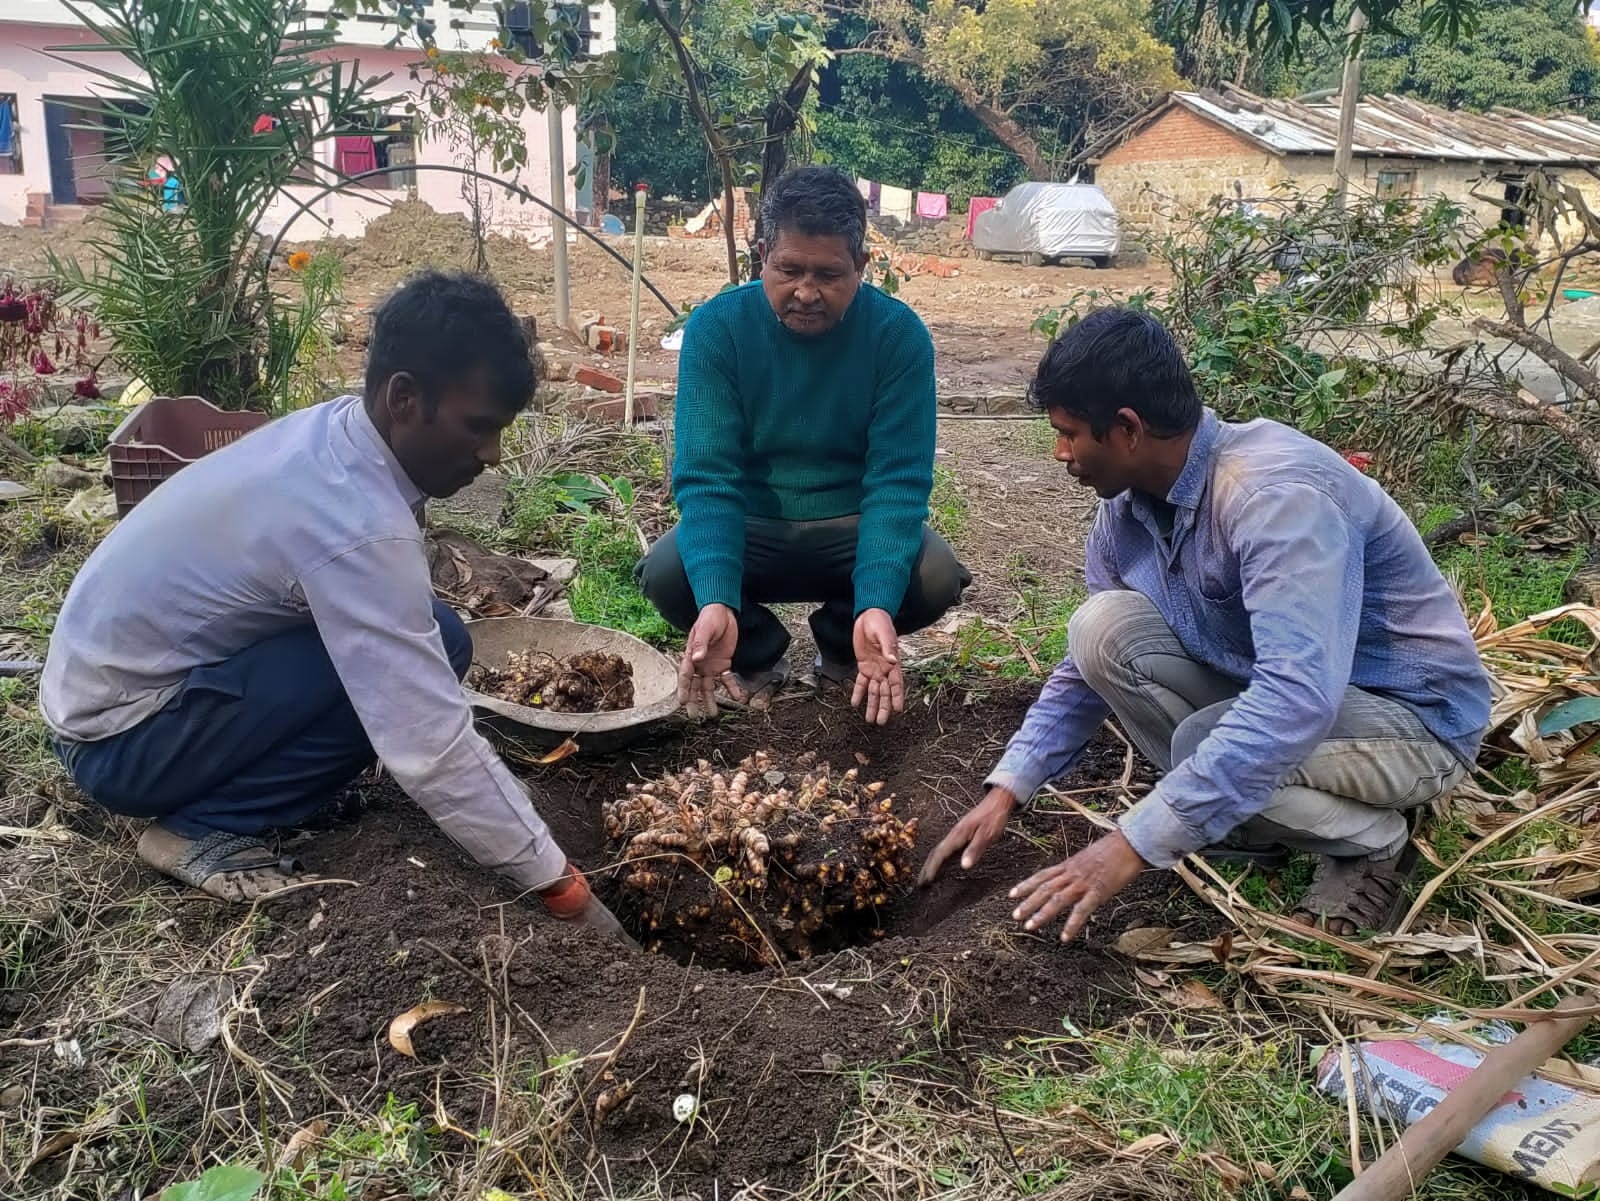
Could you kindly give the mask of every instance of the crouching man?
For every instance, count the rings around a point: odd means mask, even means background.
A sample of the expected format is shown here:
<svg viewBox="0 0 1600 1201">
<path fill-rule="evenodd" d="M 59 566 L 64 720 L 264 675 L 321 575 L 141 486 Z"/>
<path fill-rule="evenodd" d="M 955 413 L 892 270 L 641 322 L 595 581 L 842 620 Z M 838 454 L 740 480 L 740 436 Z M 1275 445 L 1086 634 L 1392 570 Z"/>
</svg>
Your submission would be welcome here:
<svg viewBox="0 0 1600 1201">
<path fill-rule="evenodd" d="M 1015 887 L 1016 916 L 1030 931 L 1064 917 L 1063 940 L 1077 935 L 1094 911 L 1148 866 L 1168 868 L 1190 853 L 1250 857 L 1293 849 L 1318 855 L 1316 875 L 1294 918 L 1343 937 L 1393 924 L 1413 865 L 1408 814 L 1440 797 L 1469 771 L 1489 720 L 1490 685 L 1456 599 L 1405 514 L 1383 490 L 1327 447 L 1271 420 L 1224 424 L 1199 404 L 1189 372 L 1169 334 L 1149 316 L 1104 309 L 1061 334 L 1041 361 L 1032 391 L 1057 433 L 1055 458 L 1102 499 L 1085 552 L 1089 598 L 1070 620 L 1069 649 L 986 782 L 988 793 L 933 851 L 921 875 L 929 883 L 954 854 L 970 869 L 1040 786 L 1066 771 L 1110 712 L 1163 777 L 1109 835 Z"/>
<path fill-rule="evenodd" d="M 448 497 L 498 461 L 501 434 L 533 395 L 537 375 L 524 332 L 493 285 L 468 276 L 424 273 L 403 284 L 376 312 L 363 394 L 329 401 L 279 419 L 190 465 L 140 503 L 93 552 L 69 591 L 52 636 L 41 687 L 40 706 L 69 772 L 89 797 L 113 812 L 151 821 L 138 840 L 139 857 L 167 875 L 226 900 L 249 900 L 296 881 L 298 867 L 267 844 L 265 833 L 303 824 L 375 759 L 478 862 L 537 894 L 554 915 L 621 932 L 556 843 L 518 780 L 477 732 L 459 681 L 471 664 L 471 642 L 461 619 L 433 595 L 419 522 L 426 497 Z"/>
<path fill-rule="evenodd" d="M 686 327 L 676 400 L 673 487 L 682 522 L 654 545 L 636 572 L 642 589 L 664 618 L 689 635 L 680 675 L 680 694 L 692 712 L 715 713 L 715 688 L 762 708 L 789 677 L 788 632 L 767 604 L 815 602 L 810 624 L 819 653 L 813 668 L 819 680 L 847 684 L 870 722 L 886 723 L 905 706 L 897 636 L 926 627 L 957 602 L 972 578 L 943 539 L 926 527 L 936 436 L 934 353 L 930 334 L 912 309 L 861 280 L 867 262 L 865 205 L 852 180 L 832 168 L 804 167 L 780 177 L 763 199 L 762 280 L 721 294 L 696 309 Z"/>
</svg>

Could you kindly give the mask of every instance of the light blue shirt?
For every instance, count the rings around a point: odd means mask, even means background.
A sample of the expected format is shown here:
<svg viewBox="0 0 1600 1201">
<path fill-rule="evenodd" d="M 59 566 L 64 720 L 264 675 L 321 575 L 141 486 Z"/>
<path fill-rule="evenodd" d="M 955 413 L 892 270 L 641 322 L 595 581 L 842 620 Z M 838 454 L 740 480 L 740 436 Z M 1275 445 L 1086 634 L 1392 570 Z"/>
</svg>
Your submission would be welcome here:
<svg viewBox="0 0 1600 1201">
<path fill-rule="evenodd" d="M 444 647 L 432 607 L 433 591 L 419 520 L 424 500 L 368 417 L 360 397 L 348 396 L 298 411 L 192 463 L 156 489 L 114 527 L 74 579 L 54 628 L 40 688 L 40 707 L 49 727 L 66 740 L 95 741 L 126 731 L 161 709 L 194 667 L 219 662 L 276 633 L 314 624 L 377 756 L 399 785 L 475 860 L 532 889 L 559 879 L 566 859 L 518 780 L 480 734 Z"/>
<path fill-rule="evenodd" d="M 1276 422 L 1223 423 L 1207 410 L 1191 443 L 1183 471 L 1166 499 L 1172 510 L 1170 533 L 1164 533 L 1149 498 L 1131 491 L 1101 504 L 1089 535 L 1085 570 L 1089 591 L 1134 590 L 1149 598 L 1193 659 L 1245 685 L 1230 711 L 1188 760 L 1175 766 L 1120 822 L 1123 833 L 1145 861 L 1162 868 L 1221 838 L 1264 808 L 1270 796 L 1327 736 L 1350 685 L 1408 706 L 1428 731 L 1470 768 L 1489 721 L 1490 685 L 1459 604 L 1407 516 L 1378 485 L 1319 442 Z M 1070 768 L 1111 710 L 1077 671 L 1069 654 L 1052 674 L 986 783 L 1006 788 L 1023 801 Z"/>
</svg>

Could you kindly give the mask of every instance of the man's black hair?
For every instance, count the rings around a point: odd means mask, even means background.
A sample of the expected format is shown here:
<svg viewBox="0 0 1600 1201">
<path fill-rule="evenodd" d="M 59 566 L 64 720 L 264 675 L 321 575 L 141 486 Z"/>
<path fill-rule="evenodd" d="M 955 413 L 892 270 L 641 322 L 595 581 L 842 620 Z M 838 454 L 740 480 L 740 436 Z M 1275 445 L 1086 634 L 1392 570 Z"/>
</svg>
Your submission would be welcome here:
<svg viewBox="0 0 1600 1201">
<path fill-rule="evenodd" d="M 1028 398 L 1039 411 L 1057 410 L 1085 422 L 1096 440 L 1104 439 L 1121 409 L 1135 411 L 1157 437 L 1175 437 L 1196 429 L 1203 413 L 1188 366 L 1172 336 L 1157 320 L 1142 312 L 1124 308 L 1104 308 L 1093 311 L 1058 335 L 1041 358 Z"/>
<path fill-rule="evenodd" d="M 374 400 L 393 375 L 405 371 L 420 383 L 425 409 L 435 406 L 442 391 L 483 370 L 491 397 L 510 414 L 524 409 L 533 396 L 541 372 L 536 349 L 498 288 L 488 280 L 467 273 L 426 270 L 409 277 L 383 301 L 374 314 L 365 378 L 366 398 Z"/>
<path fill-rule="evenodd" d="M 789 170 L 770 186 L 761 203 L 762 233 L 769 246 L 782 229 L 810 236 L 842 236 L 851 255 L 856 260 L 866 255 L 866 202 L 851 178 L 837 168 L 826 166 L 803 166 Z"/>
</svg>

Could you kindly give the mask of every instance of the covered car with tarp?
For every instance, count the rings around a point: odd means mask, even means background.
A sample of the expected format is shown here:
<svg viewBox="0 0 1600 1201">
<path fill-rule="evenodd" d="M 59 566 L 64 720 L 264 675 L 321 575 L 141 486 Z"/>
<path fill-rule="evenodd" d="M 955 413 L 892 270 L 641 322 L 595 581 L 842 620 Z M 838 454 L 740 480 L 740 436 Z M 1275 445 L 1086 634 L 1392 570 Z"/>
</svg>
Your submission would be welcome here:
<svg viewBox="0 0 1600 1201">
<path fill-rule="evenodd" d="M 1071 258 L 1088 259 L 1097 267 L 1107 266 L 1120 247 L 1120 224 L 1115 207 L 1097 185 L 1029 182 L 1014 187 L 995 207 L 977 216 L 973 237 L 976 256 L 984 260 L 1000 257 L 1017 257 L 1032 267 Z"/>
</svg>

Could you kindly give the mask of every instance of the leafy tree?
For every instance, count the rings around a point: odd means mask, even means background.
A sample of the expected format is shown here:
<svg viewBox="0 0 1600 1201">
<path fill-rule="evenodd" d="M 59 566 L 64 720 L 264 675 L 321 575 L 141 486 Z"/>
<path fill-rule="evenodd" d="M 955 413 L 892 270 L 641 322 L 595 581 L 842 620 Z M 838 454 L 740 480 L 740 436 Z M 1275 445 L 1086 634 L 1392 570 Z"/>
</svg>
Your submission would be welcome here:
<svg viewBox="0 0 1600 1201">
<path fill-rule="evenodd" d="M 925 78 L 950 88 L 999 141 L 1013 151 L 1035 179 L 1048 179 L 1099 130 L 1129 118 L 1177 82 L 1171 49 L 1152 34 L 1146 0 L 928 0 L 862 0 L 861 12 L 874 32 L 855 52 L 877 54 L 916 68 Z"/>
<path fill-rule="evenodd" d="M 1600 90 L 1600 60 L 1594 36 L 1576 14 L 1571 0 L 1485 0 L 1475 29 L 1450 45 L 1424 35 L 1415 14 L 1400 18 L 1398 32 L 1368 34 L 1362 48 L 1364 93 L 1394 93 L 1453 108 L 1486 109 L 1501 105 L 1541 113 L 1592 100 Z M 1300 91 L 1338 85 L 1343 50 L 1339 44 L 1307 46 L 1307 61 L 1296 82 Z"/>
<path fill-rule="evenodd" d="M 949 89 L 927 81 L 906 65 L 871 56 L 843 56 L 822 80 L 813 146 L 817 158 L 836 163 L 851 174 L 917 189 L 948 193 L 958 208 L 974 195 L 999 195 L 1026 175 L 1018 158 L 993 137 Z M 846 44 L 859 33 L 846 26 L 830 31 L 830 44 Z"/>
</svg>

